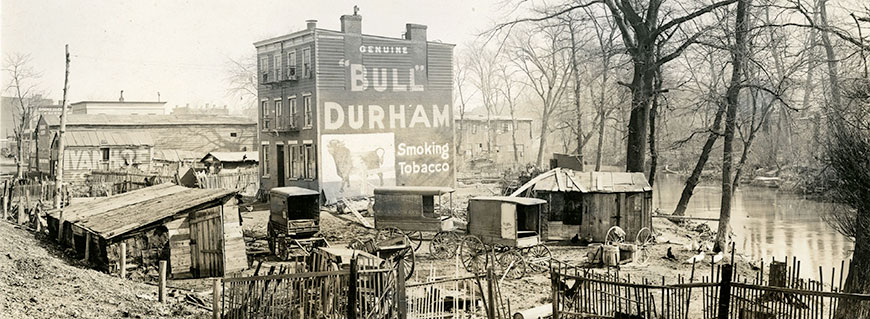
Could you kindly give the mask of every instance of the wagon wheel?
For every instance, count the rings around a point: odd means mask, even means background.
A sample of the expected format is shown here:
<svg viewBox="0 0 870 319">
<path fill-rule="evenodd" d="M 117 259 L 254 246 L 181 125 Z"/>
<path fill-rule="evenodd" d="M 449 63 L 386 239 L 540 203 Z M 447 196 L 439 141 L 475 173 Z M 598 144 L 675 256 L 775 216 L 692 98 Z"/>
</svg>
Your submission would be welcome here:
<svg viewBox="0 0 870 319">
<path fill-rule="evenodd" d="M 609 245 L 613 245 L 623 243 L 625 240 L 625 231 L 618 226 L 613 226 L 607 231 L 605 240 L 605 244 Z"/>
<path fill-rule="evenodd" d="M 522 255 L 517 250 L 511 249 L 498 254 L 496 258 L 505 278 L 512 279 L 520 279 L 527 273 L 527 265 Z"/>
<path fill-rule="evenodd" d="M 430 243 L 429 249 L 429 253 L 431 257 L 439 259 L 445 259 L 454 257 L 462 242 L 458 235 L 456 233 L 449 231 L 439 231 L 433 238 Z"/>
<path fill-rule="evenodd" d="M 392 239 L 400 236 L 404 236 L 406 234 L 399 229 L 395 227 L 388 227 L 378 230 L 376 237 L 376 242 L 379 243 L 382 241 Z"/>
<path fill-rule="evenodd" d="M 528 266 L 529 270 L 537 272 L 543 272 L 547 271 L 549 266 L 549 262 L 552 257 L 552 254 L 550 250 L 547 246 L 542 244 L 539 244 L 534 246 L 526 248 L 521 251 L 526 262 Z"/>
<path fill-rule="evenodd" d="M 636 243 L 638 248 L 637 255 L 638 253 L 637 261 L 642 264 L 646 263 L 650 257 L 649 246 L 655 243 L 656 240 L 655 235 L 650 228 L 644 227 L 638 233 L 636 237 Z"/>
<path fill-rule="evenodd" d="M 408 248 L 401 250 L 396 257 L 397 261 L 403 263 L 405 274 L 404 280 L 409 280 L 412 276 L 415 268 L 415 264 L 416 260 L 414 249 L 412 247 L 408 247 Z"/>
<path fill-rule="evenodd" d="M 469 235 L 463 239 L 460 250 L 460 258 L 466 270 L 475 274 L 483 272 L 487 266 L 487 258 L 486 247 L 479 238 L 473 235 Z"/>
<path fill-rule="evenodd" d="M 408 237 L 414 247 L 415 252 L 417 250 L 421 247 L 423 239 L 422 234 L 420 231 L 411 231 L 405 233 Z"/>
</svg>

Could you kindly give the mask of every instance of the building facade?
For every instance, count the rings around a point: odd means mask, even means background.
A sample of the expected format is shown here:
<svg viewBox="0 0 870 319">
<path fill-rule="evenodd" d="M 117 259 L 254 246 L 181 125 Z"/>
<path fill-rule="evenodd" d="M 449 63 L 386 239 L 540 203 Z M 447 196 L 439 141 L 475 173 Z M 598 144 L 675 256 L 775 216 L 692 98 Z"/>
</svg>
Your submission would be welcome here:
<svg viewBox="0 0 870 319">
<path fill-rule="evenodd" d="M 456 128 L 457 142 L 461 143 L 459 149 L 460 157 L 464 164 L 474 161 L 484 160 L 497 167 L 508 166 L 513 166 L 530 162 L 535 160 L 534 155 L 536 150 L 532 149 L 532 119 L 526 118 L 512 118 L 508 116 L 493 115 L 488 118 L 483 115 L 467 115 L 460 119 L 456 119 Z M 515 158 L 513 146 L 515 137 L 517 146 Z"/>
<path fill-rule="evenodd" d="M 130 101 L 82 101 L 70 104 L 70 109 L 72 114 L 94 114 L 117 115 L 162 115 L 166 114 L 165 106 L 166 102 Z"/>
<path fill-rule="evenodd" d="M 362 16 L 355 14 L 341 16 L 341 32 L 317 28 L 316 21 L 310 20 L 306 30 L 254 43 L 258 53 L 260 154 L 261 185 L 263 189 L 290 185 L 319 190 L 329 203 L 340 198 L 371 194 L 372 187 L 402 185 L 413 186 L 452 186 L 454 182 L 452 95 L 453 82 L 452 67 L 453 45 L 427 41 L 426 26 L 407 24 L 403 39 L 362 34 Z"/>
</svg>

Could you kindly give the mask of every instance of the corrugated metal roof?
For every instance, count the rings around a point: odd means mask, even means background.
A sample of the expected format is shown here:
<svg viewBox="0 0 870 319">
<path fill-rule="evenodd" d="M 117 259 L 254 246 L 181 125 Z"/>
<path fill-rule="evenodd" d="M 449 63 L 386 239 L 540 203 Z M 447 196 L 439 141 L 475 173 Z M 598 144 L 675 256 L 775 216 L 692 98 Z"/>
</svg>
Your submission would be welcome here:
<svg viewBox="0 0 870 319">
<path fill-rule="evenodd" d="M 154 142 L 150 134 L 146 132 L 129 133 L 127 132 L 113 132 L 91 131 L 69 131 L 64 133 L 63 137 L 66 146 L 153 146 Z"/>
<path fill-rule="evenodd" d="M 235 116 L 217 115 L 185 114 L 163 115 L 118 115 L 96 114 L 67 114 L 67 125 L 74 126 L 97 125 L 109 125 L 113 126 L 136 125 L 144 125 L 148 126 L 159 125 L 189 125 L 193 124 L 232 125 L 256 125 L 256 121 L 248 118 Z M 59 126 L 59 116 L 47 115 L 44 117 L 48 126 Z"/>
<path fill-rule="evenodd" d="M 556 168 L 541 175 L 544 177 L 538 180 L 533 179 L 527 185 L 531 184 L 534 190 L 539 191 L 562 192 L 605 193 L 644 192 L 652 190 L 644 174 L 637 172 L 599 172 L 595 171 L 585 172 L 576 171 L 564 168 Z"/>
<path fill-rule="evenodd" d="M 227 198 L 237 193 L 231 190 L 189 188 L 171 184 L 162 184 L 123 194 L 85 203 L 71 205 L 63 209 L 64 219 L 107 239 L 115 237 L 212 201 Z M 57 218 L 58 211 L 49 214 Z"/>
<path fill-rule="evenodd" d="M 219 161 L 224 162 L 242 162 L 249 161 L 258 162 L 259 156 L 258 152 L 211 152 L 201 159 L 201 161 L 204 161 L 210 157 L 213 157 Z"/>
</svg>

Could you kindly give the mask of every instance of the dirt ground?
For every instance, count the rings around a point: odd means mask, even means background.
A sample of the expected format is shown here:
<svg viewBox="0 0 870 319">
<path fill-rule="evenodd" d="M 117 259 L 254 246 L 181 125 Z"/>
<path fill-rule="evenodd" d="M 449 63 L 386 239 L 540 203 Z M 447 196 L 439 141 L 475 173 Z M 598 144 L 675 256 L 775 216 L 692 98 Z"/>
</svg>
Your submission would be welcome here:
<svg viewBox="0 0 870 319">
<path fill-rule="evenodd" d="M 210 312 L 183 302 L 188 291 L 169 289 L 167 303 L 158 303 L 157 298 L 158 287 L 146 284 L 118 278 L 86 267 L 79 262 L 68 258 L 51 243 L 35 238 L 34 233 L 0 220 L 0 287 L 0 318 L 203 318 L 210 317 Z"/>
<path fill-rule="evenodd" d="M 663 278 L 667 284 L 677 283 L 679 276 L 686 282 L 692 273 L 692 265 L 683 262 L 697 253 L 683 248 L 686 243 L 705 236 L 712 236 L 709 232 L 697 232 L 698 224 L 687 224 L 680 226 L 665 219 L 655 218 L 653 224 L 657 237 L 657 243 L 648 247 L 650 256 L 646 264 L 629 263 L 616 268 L 610 268 L 610 272 L 618 271 L 623 276 L 631 276 L 633 281 L 638 282 L 645 280 L 661 284 Z M 509 300 L 513 311 L 531 308 L 549 302 L 551 293 L 549 273 L 529 273 L 525 277 L 515 280 L 505 279 L 501 281 L 500 287 L 503 297 Z M 333 210 L 325 209 L 321 213 L 321 233 L 332 246 L 344 246 L 355 238 L 368 238 L 374 236 L 375 231 L 361 226 L 351 214 L 337 215 Z M 424 233 L 424 242 L 416 252 L 416 263 L 413 281 L 424 281 L 431 276 L 469 275 L 455 259 L 436 259 L 429 257 L 427 239 L 431 239 L 434 233 Z M 460 185 L 453 197 L 456 215 L 463 218 L 469 197 L 493 195 L 498 192 L 498 186 L 494 184 Z M 574 265 L 585 264 L 589 247 L 575 245 L 566 241 L 546 243 L 555 259 Z M 258 246 L 265 246 L 265 229 L 268 218 L 268 211 L 243 212 L 243 227 L 246 234 L 255 234 L 260 238 Z M 748 259 L 740 255 L 735 255 L 738 275 L 753 279 L 756 273 L 749 264 Z M 702 276 L 709 276 L 712 267 L 709 253 L 705 260 L 695 265 L 695 282 Z M 669 247 L 677 261 L 663 259 Z M 267 258 L 264 267 L 279 264 L 271 258 Z M 730 255 L 724 258 L 718 265 L 730 262 Z M 693 297 L 693 303 L 701 301 L 697 295 Z M 595 268 L 595 271 L 606 272 L 606 268 Z M 373 224 L 372 217 L 367 217 L 368 221 Z"/>
</svg>

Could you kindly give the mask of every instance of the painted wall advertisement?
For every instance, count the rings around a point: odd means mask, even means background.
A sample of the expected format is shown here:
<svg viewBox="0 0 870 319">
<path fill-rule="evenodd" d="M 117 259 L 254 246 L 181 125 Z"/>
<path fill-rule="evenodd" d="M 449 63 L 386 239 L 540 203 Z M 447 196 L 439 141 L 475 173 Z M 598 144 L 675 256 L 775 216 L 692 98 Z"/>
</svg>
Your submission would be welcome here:
<svg viewBox="0 0 870 319">
<path fill-rule="evenodd" d="M 371 195 L 373 188 L 383 186 L 454 186 L 453 121 L 450 91 L 427 91 L 425 84 L 425 65 L 415 65 L 385 67 L 373 66 L 344 60 L 348 89 L 344 91 L 322 91 L 319 98 L 320 128 L 321 187 L 329 202 L 333 202 L 339 198 L 363 195 Z"/>
</svg>

